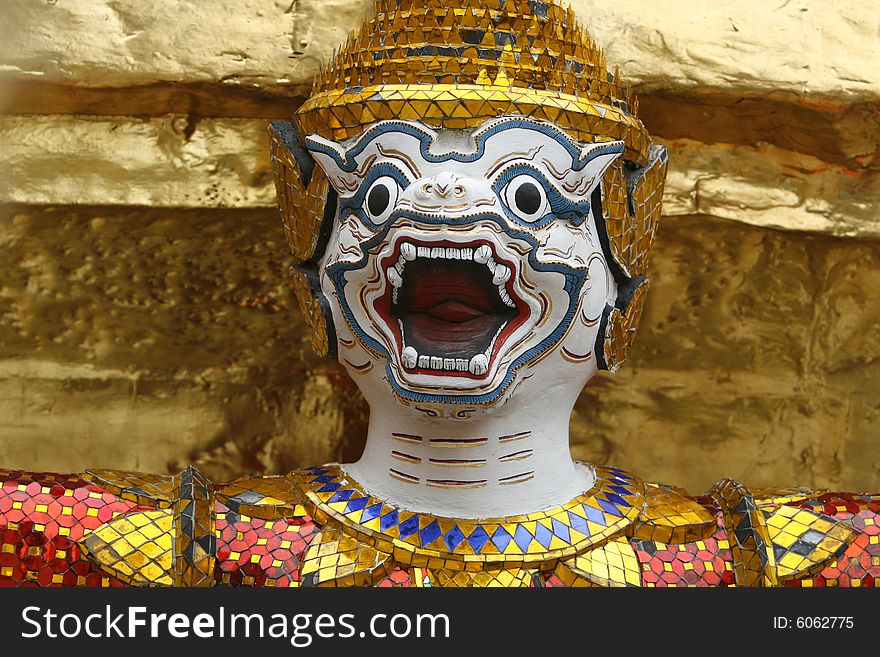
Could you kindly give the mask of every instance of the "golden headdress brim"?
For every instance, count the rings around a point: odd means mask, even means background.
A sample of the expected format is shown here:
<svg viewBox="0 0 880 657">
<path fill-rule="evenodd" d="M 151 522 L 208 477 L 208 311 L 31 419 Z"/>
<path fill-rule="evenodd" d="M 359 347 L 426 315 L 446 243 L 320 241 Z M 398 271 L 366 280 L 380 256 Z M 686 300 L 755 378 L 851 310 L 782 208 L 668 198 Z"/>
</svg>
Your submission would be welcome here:
<svg viewBox="0 0 880 657">
<path fill-rule="evenodd" d="M 550 2 L 531 0 L 466 0 L 453 7 L 440 0 L 377 0 L 375 17 L 349 38 L 316 80 L 313 93 L 297 113 L 296 121 L 302 134 L 316 134 L 339 141 L 355 136 L 376 121 L 396 119 L 417 120 L 432 126 L 455 129 L 473 128 L 496 116 L 516 114 L 554 122 L 583 142 L 622 140 L 626 143 L 626 158 L 642 165 L 648 160 L 651 139 L 635 115 L 637 103 L 628 89 L 620 84 L 619 77 L 608 73 L 603 55 L 576 20 L 573 13 Z"/>
</svg>

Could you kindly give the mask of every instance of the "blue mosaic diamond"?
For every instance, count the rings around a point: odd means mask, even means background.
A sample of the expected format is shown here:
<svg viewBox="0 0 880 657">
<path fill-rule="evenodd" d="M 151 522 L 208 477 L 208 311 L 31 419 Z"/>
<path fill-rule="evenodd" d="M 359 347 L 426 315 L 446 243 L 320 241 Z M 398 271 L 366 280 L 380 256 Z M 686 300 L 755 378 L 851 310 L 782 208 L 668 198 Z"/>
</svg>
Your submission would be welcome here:
<svg viewBox="0 0 880 657">
<path fill-rule="evenodd" d="M 337 491 L 343 485 L 340 483 L 329 483 L 316 490 L 317 493 L 332 492 Z"/>
<path fill-rule="evenodd" d="M 457 546 L 465 539 L 464 535 L 460 528 L 456 525 L 451 528 L 444 537 L 444 540 L 449 550 L 454 551 Z"/>
<path fill-rule="evenodd" d="M 336 478 L 330 475 L 323 476 L 319 476 L 313 479 L 311 483 L 328 483 L 333 481 Z"/>
<path fill-rule="evenodd" d="M 435 520 L 421 530 L 420 534 L 422 547 L 426 547 L 439 538 L 442 534 L 441 530 L 437 521 Z"/>
<path fill-rule="evenodd" d="M 611 502 L 601 498 L 596 498 L 596 500 L 603 509 L 608 513 L 619 517 L 623 517 L 623 515 L 619 509 Z"/>
<path fill-rule="evenodd" d="M 346 501 L 351 498 L 355 491 L 351 489 L 345 489 L 347 490 L 342 490 L 333 495 L 328 501 L 328 503 L 333 503 L 342 501 Z"/>
<path fill-rule="evenodd" d="M 604 514 L 599 510 L 585 504 L 582 506 L 586 514 L 588 520 L 597 524 L 604 526 L 606 526 L 606 520 Z"/>
<path fill-rule="evenodd" d="M 555 518 L 551 518 L 551 524 L 553 529 L 553 533 L 562 540 L 570 544 L 571 540 L 569 528 L 563 523 Z M 569 514 L 571 516 L 570 511 Z"/>
<path fill-rule="evenodd" d="M 507 530 L 500 525 L 497 530 L 492 534 L 491 540 L 501 553 L 504 553 L 507 547 L 513 538 Z"/>
<path fill-rule="evenodd" d="M 399 522 L 397 509 L 393 509 L 381 517 L 380 522 L 380 531 L 385 531 L 392 527 L 396 526 Z"/>
<path fill-rule="evenodd" d="M 586 519 L 568 510 L 568 515 L 569 521 L 573 529 L 587 536 L 591 534 L 588 524 Z"/>
<path fill-rule="evenodd" d="M 400 523 L 399 528 L 399 533 L 401 540 L 415 533 L 419 530 L 419 515 L 417 514 Z"/>
<path fill-rule="evenodd" d="M 632 491 L 622 486 L 618 485 L 609 486 L 609 489 L 621 495 L 632 495 Z"/>
<path fill-rule="evenodd" d="M 362 497 L 350 500 L 345 509 L 344 513 L 348 514 L 349 513 L 359 511 L 365 508 L 370 498 L 365 496 L 366 497 Z"/>
<path fill-rule="evenodd" d="M 489 539 L 489 535 L 482 526 L 477 526 L 468 538 L 468 540 L 475 553 L 479 554 L 486 543 Z"/>
<path fill-rule="evenodd" d="M 536 528 L 535 533 L 535 538 L 545 549 L 549 549 L 553 534 L 550 529 L 539 523 Z"/>
<path fill-rule="evenodd" d="M 361 522 L 366 522 L 375 518 L 379 516 L 381 512 L 382 507 L 382 503 L 377 503 L 365 508 L 361 517 Z"/>
<path fill-rule="evenodd" d="M 619 507 L 629 507 L 631 506 L 628 502 L 618 495 L 616 493 L 606 492 L 605 496 L 608 500 L 614 504 Z"/>
<path fill-rule="evenodd" d="M 526 552 L 533 538 L 532 534 L 522 525 L 517 525 L 517 528 L 514 534 L 514 540 L 523 552 Z"/>
</svg>

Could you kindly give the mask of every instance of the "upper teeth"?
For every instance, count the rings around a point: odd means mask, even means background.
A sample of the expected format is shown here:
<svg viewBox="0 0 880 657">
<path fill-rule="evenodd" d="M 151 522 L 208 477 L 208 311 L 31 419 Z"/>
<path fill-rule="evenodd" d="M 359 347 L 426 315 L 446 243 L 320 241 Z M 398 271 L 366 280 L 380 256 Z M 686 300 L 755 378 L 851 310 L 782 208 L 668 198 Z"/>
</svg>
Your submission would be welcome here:
<svg viewBox="0 0 880 657">
<path fill-rule="evenodd" d="M 403 242 L 400 247 L 400 255 L 396 263 L 386 269 L 386 275 L 393 288 L 393 301 L 397 301 L 397 293 L 403 282 L 402 276 L 406 263 L 419 258 L 469 260 L 486 265 L 492 275 L 492 282 L 497 287 L 500 298 L 505 305 L 515 308 L 516 304 L 507 292 L 506 285 L 512 274 L 511 269 L 505 265 L 498 263 L 493 259 L 491 247 L 483 244 L 475 250 L 471 248 L 416 246 L 409 242 Z"/>
</svg>

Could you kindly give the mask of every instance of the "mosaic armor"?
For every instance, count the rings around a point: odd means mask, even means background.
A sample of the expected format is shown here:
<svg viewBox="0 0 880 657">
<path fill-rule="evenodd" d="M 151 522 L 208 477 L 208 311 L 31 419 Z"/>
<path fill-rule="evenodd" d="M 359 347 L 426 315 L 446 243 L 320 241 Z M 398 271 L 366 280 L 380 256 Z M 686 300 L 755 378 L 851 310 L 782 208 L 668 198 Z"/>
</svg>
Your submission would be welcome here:
<svg viewBox="0 0 880 657">
<path fill-rule="evenodd" d="M 72 476 L 15 472 L 0 472 L 0 586 L 344 586 L 415 587 L 694 586 L 876 586 L 880 579 L 880 495 L 859 495 L 802 489 L 748 489 L 733 480 L 721 481 L 703 497 L 691 498 L 679 489 L 644 482 L 616 468 L 598 467 L 595 487 L 559 507 L 528 515 L 484 520 L 459 520 L 406 511 L 375 499 L 333 465 L 295 471 L 286 476 L 243 478 L 224 485 L 213 485 L 191 468 L 173 477 L 96 470 Z"/>
<path fill-rule="evenodd" d="M 750 489 L 728 478 L 697 498 L 676 487 L 648 483 L 618 468 L 572 462 L 568 447 L 568 417 L 581 388 L 596 371 L 620 368 L 633 339 L 645 299 L 648 262 L 659 217 L 668 156 L 637 119 L 638 102 L 570 12 L 542 0 L 468 0 L 453 7 L 439 0 L 377 0 L 375 15 L 339 49 L 292 120 L 270 127 L 271 156 L 283 225 L 293 256 L 293 287 L 317 354 L 338 358 L 372 406 L 367 446 L 361 461 L 214 484 L 191 467 L 174 476 L 92 470 L 76 476 L 0 471 L 0 585 L 79 586 L 414 586 L 418 587 L 691 586 L 875 586 L 880 576 L 880 496 L 802 489 Z"/>
</svg>

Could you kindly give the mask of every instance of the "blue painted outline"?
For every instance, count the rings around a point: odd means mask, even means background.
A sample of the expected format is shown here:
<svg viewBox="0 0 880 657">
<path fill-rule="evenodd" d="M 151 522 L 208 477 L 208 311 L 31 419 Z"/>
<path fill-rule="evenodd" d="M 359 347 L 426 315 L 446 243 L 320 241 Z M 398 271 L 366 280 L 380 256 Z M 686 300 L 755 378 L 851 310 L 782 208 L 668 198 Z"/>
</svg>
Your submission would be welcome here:
<svg viewBox="0 0 880 657">
<path fill-rule="evenodd" d="M 416 137 L 420 143 L 420 153 L 424 160 L 431 163 L 439 163 L 449 161 L 468 163 L 476 161 L 483 157 L 487 140 L 498 133 L 517 128 L 539 132 L 552 138 L 565 148 L 572 158 L 574 171 L 580 171 L 596 157 L 609 154 L 623 154 L 625 145 L 621 142 L 611 142 L 604 148 L 599 148 L 582 157 L 581 149 L 589 144 L 580 145 L 562 130 L 549 123 L 539 122 L 518 117 L 503 118 L 487 128 L 481 128 L 472 134 L 477 149 L 472 153 L 451 152 L 438 155 L 432 154 L 429 149 L 438 134 L 414 122 L 398 121 L 391 120 L 378 123 L 361 134 L 353 145 L 345 150 L 345 159 L 341 159 L 336 149 L 315 140 L 312 136 L 306 137 L 306 148 L 311 152 L 325 155 L 331 158 L 341 170 L 350 173 L 357 168 L 356 159 L 372 142 L 378 136 L 391 132 L 396 132 Z"/>
</svg>

